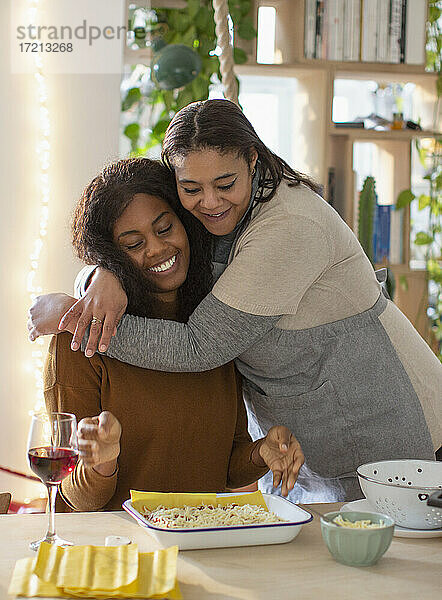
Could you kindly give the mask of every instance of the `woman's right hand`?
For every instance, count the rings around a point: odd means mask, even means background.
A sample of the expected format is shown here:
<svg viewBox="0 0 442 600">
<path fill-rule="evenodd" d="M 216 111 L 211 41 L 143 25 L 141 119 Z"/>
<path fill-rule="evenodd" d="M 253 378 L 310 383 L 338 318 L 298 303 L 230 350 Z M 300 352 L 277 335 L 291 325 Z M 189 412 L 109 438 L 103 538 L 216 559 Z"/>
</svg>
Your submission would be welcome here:
<svg viewBox="0 0 442 600">
<path fill-rule="evenodd" d="M 111 413 L 107 411 L 103 411 L 100 415 L 92 417 L 88 417 L 81 420 L 78 425 L 78 445 L 80 458 L 87 467 L 91 467 L 99 473 L 105 476 L 110 476 L 115 472 L 117 464 L 117 459 L 120 453 L 120 439 L 122 430 L 121 425 L 117 418 Z"/>
<path fill-rule="evenodd" d="M 91 324 L 89 337 L 85 353 L 87 357 L 91 357 L 97 349 L 99 342 L 99 350 L 103 352 L 106 350 L 119 322 L 127 307 L 127 296 L 118 278 L 105 269 L 97 268 L 85 295 L 72 306 L 64 315 L 59 324 L 59 330 L 67 329 L 71 330 L 75 328 L 71 346 L 72 350 L 78 350 L 86 330 L 94 317 L 97 321 Z"/>
</svg>

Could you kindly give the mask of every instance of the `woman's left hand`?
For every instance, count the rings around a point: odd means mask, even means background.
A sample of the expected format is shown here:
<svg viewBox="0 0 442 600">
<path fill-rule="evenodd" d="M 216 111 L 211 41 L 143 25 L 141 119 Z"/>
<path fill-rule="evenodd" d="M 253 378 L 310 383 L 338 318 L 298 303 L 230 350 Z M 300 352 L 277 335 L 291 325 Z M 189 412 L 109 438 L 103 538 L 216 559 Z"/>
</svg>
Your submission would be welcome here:
<svg viewBox="0 0 442 600">
<path fill-rule="evenodd" d="M 58 326 L 59 321 L 62 315 L 76 303 L 76 299 L 63 293 L 44 294 L 36 297 L 28 312 L 28 321 L 27 325 L 29 333 L 29 337 L 30 341 L 34 341 L 40 336 L 59 333 Z M 68 327 L 67 330 L 73 332 Z"/>
<path fill-rule="evenodd" d="M 273 486 L 278 487 L 281 483 L 281 492 L 283 496 L 287 496 L 289 491 L 293 488 L 298 476 L 299 471 L 304 462 L 304 456 L 300 444 L 286 426 L 274 426 L 270 430 L 259 447 L 259 455 L 273 473 Z"/>
</svg>

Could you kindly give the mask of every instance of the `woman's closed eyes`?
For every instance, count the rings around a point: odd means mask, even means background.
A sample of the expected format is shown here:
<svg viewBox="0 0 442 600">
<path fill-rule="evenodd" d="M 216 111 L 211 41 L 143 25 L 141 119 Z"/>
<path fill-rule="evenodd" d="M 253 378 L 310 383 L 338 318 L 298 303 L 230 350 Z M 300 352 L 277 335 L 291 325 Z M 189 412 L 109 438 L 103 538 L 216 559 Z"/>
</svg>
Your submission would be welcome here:
<svg viewBox="0 0 442 600">
<path fill-rule="evenodd" d="M 171 222 L 169 225 L 164 227 L 164 228 L 157 231 L 157 235 L 164 236 L 165 236 L 172 231 L 173 225 Z M 124 246 L 126 250 L 130 251 L 133 250 L 140 248 L 143 243 L 142 239 L 140 241 L 130 244 Z"/>
<path fill-rule="evenodd" d="M 234 185 L 236 181 L 236 179 L 230 183 L 225 185 L 221 185 L 217 186 L 219 190 L 225 191 L 231 189 Z M 185 193 L 190 194 L 195 194 L 202 190 L 200 190 L 200 188 L 189 189 L 184 187 L 183 189 Z"/>
</svg>

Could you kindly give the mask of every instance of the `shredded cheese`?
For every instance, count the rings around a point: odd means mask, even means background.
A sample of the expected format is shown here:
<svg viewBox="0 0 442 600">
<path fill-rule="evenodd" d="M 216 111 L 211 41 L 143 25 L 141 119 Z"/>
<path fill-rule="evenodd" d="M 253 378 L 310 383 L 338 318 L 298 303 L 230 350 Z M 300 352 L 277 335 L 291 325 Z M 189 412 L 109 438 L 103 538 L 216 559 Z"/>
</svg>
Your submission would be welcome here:
<svg viewBox="0 0 442 600">
<path fill-rule="evenodd" d="M 262 507 L 248 504 L 241 506 L 234 504 L 229 504 L 225 506 L 202 505 L 196 506 L 184 506 L 180 508 L 167 508 L 160 506 L 151 511 L 144 507 L 142 513 L 152 524 L 158 527 L 171 529 L 229 527 L 254 524 L 266 524 L 282 522 L 286 522 L 274 513 L 266 510 Z"/>
<path fill-rule="evenodd" d="M 339 526 L 344 527 L 350 528 L 367 529 L 375 529 L 385 527 L 385 524 L 383 520 L 380 520 L 379 523 L 372 523 L 371 520 L 360 520 L 352 522 L 344 519 L 341 514 L 334 518 L 332 522 Z"/>
</svg>

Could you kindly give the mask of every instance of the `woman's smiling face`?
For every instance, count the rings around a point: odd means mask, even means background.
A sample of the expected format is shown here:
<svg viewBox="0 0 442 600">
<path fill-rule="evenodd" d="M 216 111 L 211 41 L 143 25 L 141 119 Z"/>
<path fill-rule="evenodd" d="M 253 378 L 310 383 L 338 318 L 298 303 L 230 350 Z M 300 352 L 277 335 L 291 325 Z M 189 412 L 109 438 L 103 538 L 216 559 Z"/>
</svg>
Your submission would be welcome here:
<svg viewBox="0 0 442 600">
<path fill-rule="evenodd" d="M 152 285 L 153 290 L 162 300 L 171 301 L 175 299 L 177 290 L 184 282 L 187 276 L 190 258 L 190 250 L 187 235 L 181 222 L 168 203 L 160 198 L 146 194 L 140 193 L 135 195 L 129 204 L 114 225 L 113 234 L 115 243 L 142 269 Z"/>
<path fill-rule="evenodd" d="M 252 184 L 252 171 L 255 166 L 257 158 L 256 151 L 252 153 L 252 159 L 250 165 L 243 158 L 232 152 L 222 154 L 212 149 L 206 149 L 192 152 L 174 161 L 174 167 L 178 192 L 182 205 L 204 224 L 207 230 L 213 234 L 219 236 L 225 235 L 231 232 L 239 222 L 246 211 L 250 200 Z"/>
</svg>

